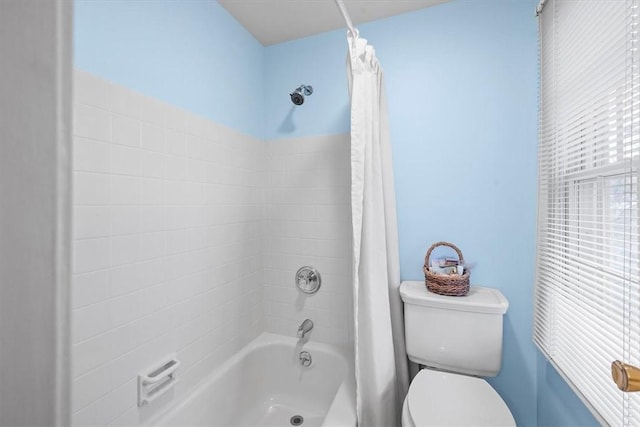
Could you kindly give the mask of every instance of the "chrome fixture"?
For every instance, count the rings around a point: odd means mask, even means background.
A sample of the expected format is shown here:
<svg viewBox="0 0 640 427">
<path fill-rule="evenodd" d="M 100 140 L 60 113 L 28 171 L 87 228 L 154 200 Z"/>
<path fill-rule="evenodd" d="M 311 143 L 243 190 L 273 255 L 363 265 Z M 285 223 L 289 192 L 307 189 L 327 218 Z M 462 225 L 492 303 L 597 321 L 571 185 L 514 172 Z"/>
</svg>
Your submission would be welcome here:
<svg viewBox="0 0 640 427">
<path fill-rule="evenodd" d="M 306 351 L 302 351 L 299 355 L 299 359 L 302 366 L 306 367 L 310 366 L 312 362 L 312 358 L 310 353 Z"/>
<path fill-rule="evenodd" d="M 299 327 L 297 333 L 297 337 L 300 338 L 304 338 L 307 333 L 308 333 L 312 330 L 314 326 L 313 322 L 309 319 L 305 319 Z"/>
<path fill-rule="evenodd" d="M 304 420 L 304 418 L 300 415 L 295 415 L 290 418 L 290 424 L 293 426 L 299 426 L 303 424 Z"/>
<path fill-rule="evenodd" d="M 299 290 L 307 294 L 312 294 L 316 293 L 319 289 L 321 284 L 321 278 L 319 272 L 313 267 L 309 266 L 305 266 L 300 268 L 297 272 L 295 277 L 296 285 Z"/>
<path fill-rule="evenodd" d="M 290 94 L 291 100 L 294 104 L 299 106 L 303 104 L 306 96 L 310 96 L 313 92 L 312 86 L 308 85 L 302 85 L 297 88 Z"/>
</svg>

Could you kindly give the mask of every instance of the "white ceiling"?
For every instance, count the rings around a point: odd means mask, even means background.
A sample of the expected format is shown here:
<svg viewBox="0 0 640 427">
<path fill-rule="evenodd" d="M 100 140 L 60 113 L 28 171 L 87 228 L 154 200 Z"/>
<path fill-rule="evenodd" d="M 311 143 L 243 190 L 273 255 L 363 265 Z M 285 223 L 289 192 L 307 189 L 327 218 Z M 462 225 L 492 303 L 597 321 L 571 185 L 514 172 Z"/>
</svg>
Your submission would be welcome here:
<svg viewBox="0 0 640 427">
<path fill-rule="evenodd" d="M 334 0 L 219 0 L 220 4 L 230 12 L 239 22 L 265 46 L 341 28 L 346 28 L 345 22 Z M 354 25 L 424 8 L 448 1 L 449 0 L 343 0 Z"/>
</svg>

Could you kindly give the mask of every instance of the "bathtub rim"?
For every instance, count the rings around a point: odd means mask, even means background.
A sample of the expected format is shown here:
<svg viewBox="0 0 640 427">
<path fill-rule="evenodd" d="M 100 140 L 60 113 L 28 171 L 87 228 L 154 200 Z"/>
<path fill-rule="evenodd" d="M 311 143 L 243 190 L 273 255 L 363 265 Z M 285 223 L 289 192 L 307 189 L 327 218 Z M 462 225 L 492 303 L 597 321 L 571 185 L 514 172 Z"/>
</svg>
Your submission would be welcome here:
<svg viewBox="0 0 640 427">
<path fill-rule="evenodd" d="M 293 349 L 303 349 L 312 352 L 316 350 L 330 353 L 338 357 L 345 365 L 345 376 L 339 386 L 333 398 L 321 427 L 356 427 L 355 378 L 352 353 L 344 346 L 315 342 L 311 340 L 302 341 L 296 338 L 268 332 L 263 332 L 255 338 L 210 373 L 191 390 L 187 396 L 182 397 L 147 420 L 143 425 L 150 427 L 158 427 L 167 426 L 162 422 L 188 405 L 235 365 L 254 351 L 275 345 L 284 345 Z"/>
</svg>

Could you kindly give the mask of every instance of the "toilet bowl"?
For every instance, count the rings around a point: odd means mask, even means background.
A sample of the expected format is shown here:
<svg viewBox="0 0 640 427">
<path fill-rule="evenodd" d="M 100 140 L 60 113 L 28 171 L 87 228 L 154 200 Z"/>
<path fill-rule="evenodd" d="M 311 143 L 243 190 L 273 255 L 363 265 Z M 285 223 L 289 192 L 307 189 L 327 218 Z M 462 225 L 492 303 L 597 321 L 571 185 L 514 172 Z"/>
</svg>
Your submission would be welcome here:
<svg viewBox="0 0 640 427">
<path fill-rule="evenodd" d="M 472 426 L 476 427 L 489 426 L 516 426 L 515 420 L 506 404 L 486 380 L 480 378 L 426 369 L 422 369 L 416 376 L 411 384 L 403 405 L 402 416 L 402 427 L 442 426 Z"/>
<path fill-rule="evenodd" d="M 467 296 L 455 297 L 436 295 L 427 290 L 423 281 L 401 283 L 400 292 L 404 304 L 405 336 L 407 355 L 412 362 L 428 367 L 421 370 L 412 381 L 403 405 L 402 427 L 445 426 L 516 426 L 515 421 L 506 403 L 483 377 L 491 377 L 498 374 L 502 360 L 503 317 L 508 308 L 508 300 L 495 288 L 472 286 Z"/>
</svg>

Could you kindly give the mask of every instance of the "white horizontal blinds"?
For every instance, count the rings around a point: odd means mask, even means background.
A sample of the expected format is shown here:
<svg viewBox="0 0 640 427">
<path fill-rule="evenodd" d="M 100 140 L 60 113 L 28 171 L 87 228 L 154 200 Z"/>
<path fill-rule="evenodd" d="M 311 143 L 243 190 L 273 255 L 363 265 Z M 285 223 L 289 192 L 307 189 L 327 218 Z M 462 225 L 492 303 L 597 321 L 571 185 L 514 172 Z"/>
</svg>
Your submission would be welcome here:
<svg viewBox="0 0 640 427">
<path fill-rule="evenodd" d="M 638 57 L 638 0 L 593 0 L 587 1 L 549 0 L 540 15 L 539 213 L 535 304 L 534 340 L 602 419 L 613 425 L 640 425 L 640 395 L 621 393 L 610 378 L 610 363 L 616 359 L 640 365 L 640 293 L 638 213 L 638 162 L 640 158 L 640 95 Z"/>
</svg>

